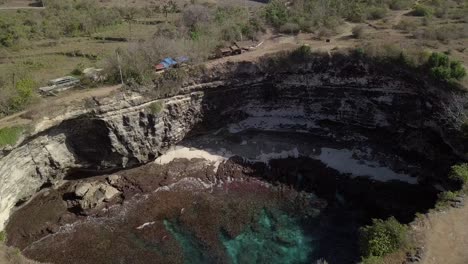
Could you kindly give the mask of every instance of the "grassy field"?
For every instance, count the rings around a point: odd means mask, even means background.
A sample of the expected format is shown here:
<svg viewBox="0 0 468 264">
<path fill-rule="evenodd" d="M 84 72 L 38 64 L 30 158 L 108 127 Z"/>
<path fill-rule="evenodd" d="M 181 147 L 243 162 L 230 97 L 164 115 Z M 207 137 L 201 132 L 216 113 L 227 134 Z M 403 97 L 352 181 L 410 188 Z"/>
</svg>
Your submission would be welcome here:
<svg viewBox="0 0 468 264">
<path fill-rule="evenodd" d="M 133 42 L 149 38 L 157 31 L 157 25 L 134 23 L 131 24 L 123 22 L 120 24 L 103 28 L 94 34 L 88 37 L 64 37 L 57 39 L 43 39 L 33 40 L 15 47 L 7 49 L 0 47 L 0 76 L 11 76 L 13 72 L 21 71 L 26 72 L 40 85 L 44 85 L 48 80 L 70 74 L 71 71 L 77 67 L 94 67 L 100 65 L 100 60 L 107 57 L 114 52 L 118 48 L 125 48 Z M 13 16 L 16 11 L 8 10 L 0 10 L 0 15 L 8 14 Z M 126 39 L 129 41 L 107 41 L 106 38 L 119 38 Z M 74 54 L 80 54 L 89 55 L 89 57 L 74 56 Z M 174 15 L 169 18 L 174 20 Z M 158 17 L 154 19 L 162 19 Z"/>
<path fill-rule="evenodd" d="M 34 80 L 38 87 L 45 85 L 48 80 L 68 75 L 76 68 L 101 67 L 104 59 L 115 53 L 118 48 L 127 49 L 130 45 L 150 39 L 162 28 L 168 25 L 180 25 L 181 13 L 167 13 L 167 19 L 164 13 L 153 13 L 149 15 L 140 12 L 130 23 L 124 19 L 115 24 L 98 28 L 88 35 L 69 37 L 62 36 L 57 38 L 38 37 L 20 42 L 16 45 L 6 48 L 0 47 L 0 76 L 9 83 L 14 83 L 14 75 L 26 75 Z M 427 15 L 416 15 L 410 12 L 411 6 L 405 10 L 397 11 L 389 11 L 381 16 L 361 22 L 362 25 L 368 24 L 360 35 L 358 42 L 385 45 L 392 44 L 406 50 L 415 49 L 422 49 L 448 53 L 468 66 L 468 3 L 452 0 L 443 1 L 427 0 L 420 0 L 418 4 L 427 5 L 431 13 Z M 158 0 L 101 0 L 98 4 L 107 8 L 116 7 L 150 8 L 160 5 L 164 1 Z M 45 10 L 0 10 L 0 17 L 6 18 L 19 17 L 23 19 L 39 16 Z M 195 3 L 246 6 L 260 6 L 262 1 L 227 0 L 202 0 Z M 4 0 L 4 4 L 0 4 L 0 8 L 4 6 L 27 6 L 34 1 L 22 0 Z M 309 38 L 320 37 L 322 33 L 320 29 L 307 33 Z M 179 9 L 183 9 L 189 1 L 176 1 Z M 349 40 L 353 45 L 356 40 Z"/>
<path fill-rule="evenodd" d="M 40 38 L 22 42 L 10 48 L 0 48 L 0 75 L 8 80 L 13 78 L 13 73 L 17 72 L 26 73 L 35 80 L 39 87 L 46 84 L 48 80 L 68 75 L 77 67 L 94 67 L 102 65 L 101 60 L 114 53 L 119 47 L 124 49 L 133 43 L 151 38 L 157 31 L 167 23 L 172 24 L 176 23 L 181 17 L 181 13 L 170 13 L 166 15 L 161 13 L 156 13 L 149 17 L 140 15 L 134 18 L 132 22 L 124 21 L 116 25 L 100 28 L 94 33 L 88 36 L 70 37 L 61 37 L 56 39 Z M 24 21 L 29 17 L 35 17 L 40 15 L 43 10 L 1 10 L 1 7 L 24 7 L 29 6 L 35 1 L 29 0 L 5 0 L 0 5 L 0 16 L 4 18 L 16 18 L 21 17 Z M 154 6 L 161 5 L 164 1 L 156 0 L 151 1 L 143 0 L 103 0 L 98 3 L 105 7 L 122 7 L 150 8 Z M 203 0 L 196 3 L 244 5 L 259 5 L 259 2 L 238 0 L 233 1 L 223 0 Z M 179 8 L 183 8 L 188 2 L 181 0 L 176 2 Z M 87 57 L 79 57 L 69 56 L 72 54 L 79 54 L 90 55 Z"/>
</svg>

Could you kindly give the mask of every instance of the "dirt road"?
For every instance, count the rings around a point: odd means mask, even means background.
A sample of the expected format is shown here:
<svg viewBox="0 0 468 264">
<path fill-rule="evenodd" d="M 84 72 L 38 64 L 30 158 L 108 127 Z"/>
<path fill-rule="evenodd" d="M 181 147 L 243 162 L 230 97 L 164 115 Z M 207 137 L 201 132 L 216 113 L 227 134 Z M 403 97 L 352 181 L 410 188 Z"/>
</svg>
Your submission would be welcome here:
<svg viewBox="0 0 468 264">
<path fill-rule="evenodd" d="M 42 10 L 46 8 L 44 7 L 36 7 L 27 6 L 23 7 L 0 7 L 0 10 L 26 10 L 24 9 L 29 10 Z"/>
<path fill-rule="evenodd" d="M 21 126 L 30 124 L 33 120 L 32 116 L 39 116 L 43 113 L 49 113 L 54 109 L 65 107 L 73 103 L 77 103 L 87 98 L 98 97 L 103 97 L 108 95 L 118 90 L 122 85 L 115 85 L 113 86 L 109 86 L 91 89 L 80 90 L 78 89 L 65 92 L 56 97 L 52 97 L 42 98 L 40 102 L 24 111 L 16 113 L 12 115 L 0 119 L 0 128 L 7 127 L 17 126 Z"/>
<path fill-rule="evenodd" d="M 451 208 L 445 211 L 432 214 L 426 219 L 424 228 L 422 231 L 425 237 L 424 245 L 426 253 L 421 263 L 426 264 L 464 264 L 468 263 L 468 227 L 467 223 L 468 217 L 468 205 L 461 208 Z"/>
</svg>

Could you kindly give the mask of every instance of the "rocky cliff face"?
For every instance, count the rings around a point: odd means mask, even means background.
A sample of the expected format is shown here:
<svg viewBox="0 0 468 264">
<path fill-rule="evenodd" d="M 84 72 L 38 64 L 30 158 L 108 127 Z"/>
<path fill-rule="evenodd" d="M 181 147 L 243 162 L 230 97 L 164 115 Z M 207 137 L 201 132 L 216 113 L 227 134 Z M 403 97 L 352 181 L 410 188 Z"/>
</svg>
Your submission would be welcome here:
<svg viewBox="0 0 468 264">
<path fill-rule="evenodd" d="M 76 170 L 103 171 L 124 168 L 146 163 L 155 159 L 170 146 L 189 136 L 225 126 L 233 133 L 247 129 L 278 130 L 294 131 L 327 137 L 340 142 L 353 142 L 381 144 L 383 148 L 390 148 L 422 164 L 432 164 L 426 179 L 441 180 L 448 166 L 460 157 L 461 147 L 457 140 L 457 130 L 464 116 L 461 97 L 452 92 L 433 87 L 401 70 L 395 69 L 379 69 L 370 64 L 356 61 L 331 60 L 326 62 L 303 64 L 273 72 L 251 64 L 230 65 L 181 88 L 179 95 L 155 101 L 136 93 L 123 93 L 113 97 L 93 101 L 93 106 L 79 107 L 69 111 L 66 117 L 60 117 L 38 124 L 35 132 L 11 150 L 4 151 L 0 158 L 0 231 L 16 204 L 26 201 L 40 189 L 47 186 L 60 184 L 62 180 Z M 164 105 L 161 110 L 153 105 Z"/>
</svg>

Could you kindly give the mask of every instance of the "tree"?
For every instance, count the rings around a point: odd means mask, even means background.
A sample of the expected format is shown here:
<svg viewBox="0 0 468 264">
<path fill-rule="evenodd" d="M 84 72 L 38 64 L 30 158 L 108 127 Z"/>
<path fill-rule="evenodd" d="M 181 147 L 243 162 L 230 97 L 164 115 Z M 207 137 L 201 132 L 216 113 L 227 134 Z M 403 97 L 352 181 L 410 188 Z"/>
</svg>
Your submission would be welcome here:
<svg viewBox="0 0 468 264">
<path fill-rule="evenodd" d="M 170 1 L 164 3 L 162 9 L 163 13 L 165 14 L 166 22 L 167 24 L 168 20 L 168 14 L 171 13 L 176 13 L 178 11 L 178 7 L 176 3 L 174 1 L 170 0 Z"/>
<path fill-rule="evenodd" d="M 202 23 L 206 23 L 211 20 L 211 16 L 210 11 L 207 7 L 200 5 L 189 5 L 183 12 L 183 18 L 184 24 L 188 27 L 192 29 L 196 28 L 196 26 L 202 24 Z"/>
<path fill-rule="evenodd" d="M 23 36 L 23 28 L 22 28 L 14 21 L 8 21 L 0 19 L 0 46 L 11 47 L 15 45 L 16 45 Z"/>
<path fill-rule="evenodd" d="M 265 9 L 265 15 L 266 21 L 276 27 L 279 27 L 287 22 L 288 15 L 288 11 L 286 6 L 284 2 L 280 0 L 274 0 L 269 3 Z"/>
</svg>

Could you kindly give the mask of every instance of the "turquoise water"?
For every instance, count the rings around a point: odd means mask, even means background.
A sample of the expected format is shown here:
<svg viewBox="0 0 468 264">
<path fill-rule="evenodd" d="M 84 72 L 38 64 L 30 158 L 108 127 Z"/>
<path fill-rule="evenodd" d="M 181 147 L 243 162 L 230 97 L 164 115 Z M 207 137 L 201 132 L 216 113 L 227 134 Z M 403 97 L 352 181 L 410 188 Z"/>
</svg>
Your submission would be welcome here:
<svg viewBox="0 0 468 264">
<path fill-rule="evenodd" d="M 310 257 L 313 250 L 313 238 L 305 235 L 297 220 L 281 211 L 269 211 L 263 210 L 257 223 L 250 227 L 243 233 L 233 239 L 227 239 L 223 237 L 222 242 L 225 247 L 232 264 L 259 263 L 281 264 L 294 263 L 310 263 Z"/>
<path fill-rule="evenodd" d="M 279 210 L 272 211 L 263 209 L 255 222 L 248 226 L 244 232 L 233 238 L 229 238 L 225 233 L 220 230 L 219 240 L 225 251 L 225 255 L 224 259 L 229 263 L 236 264 L 263 263 L 274 264 L 290 264 L 310 263 L 313 250 L 314 239 L 306 235 L 299 223 L 297 219 Z M 173 236 L 177 241 L 183 252 L 185 263 L 210 263 L 213 259 L 208 249 L 206 248 L 191 235 L 176 224 L 165 220 L 164 224 L 166 228 Z"/>
<path fill-rule="evenodd" d="M 184 263 L 189 264 L 198 264 L 211 263 L 210 258 L 207 251 L 203 250 L 203 246 L 191 235 L 189 233 L 185 232 L 177 225 L 166 220 L 163 221 L 164 225 L 167 230 L 172 234 L 179 244 L 182 249 L 184 257 Z"/>
</svg>

